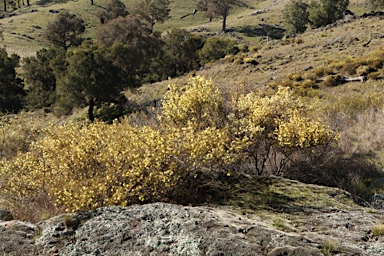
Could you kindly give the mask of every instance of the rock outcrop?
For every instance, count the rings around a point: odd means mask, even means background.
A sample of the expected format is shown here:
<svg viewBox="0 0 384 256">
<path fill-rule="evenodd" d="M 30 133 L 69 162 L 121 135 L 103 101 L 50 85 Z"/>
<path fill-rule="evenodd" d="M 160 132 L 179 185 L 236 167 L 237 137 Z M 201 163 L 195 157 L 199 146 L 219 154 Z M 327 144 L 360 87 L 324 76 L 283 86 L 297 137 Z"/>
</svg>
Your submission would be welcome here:
<svg viewBox="0 0 384 256">
<path fill-rule="evenodd" d="M 82 255 L 266 255 L 270 256 L 287 255 L 303 256 L 312 255 L 348 255 L 375 256 L 384 255 L 384 238 L 372 235 L 371 229 L 381 221 L 383 212 L 364 208 L 348 209 L 308 209 L 276 214 L 266 211 L 243 212 L 225 207 L 191 207 L 161 203 L 144 205 L 136 205 L 128 207 L 108 207 L 85 213 L 65 214 L 34 225 L 18 221 L 0 221 L 0 253 L 7 255 L 64 255 L 69 256 Z"/>
</svg>

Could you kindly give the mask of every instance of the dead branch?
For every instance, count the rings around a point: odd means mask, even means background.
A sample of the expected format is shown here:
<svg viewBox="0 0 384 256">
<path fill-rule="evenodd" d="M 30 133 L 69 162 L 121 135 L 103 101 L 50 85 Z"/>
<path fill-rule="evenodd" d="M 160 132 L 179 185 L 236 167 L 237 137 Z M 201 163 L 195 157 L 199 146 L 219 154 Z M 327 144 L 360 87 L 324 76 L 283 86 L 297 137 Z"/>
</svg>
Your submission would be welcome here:
<svg viewBox="0 0 384 256">
<path fill-rule="evenodd" d="M 369 36 L 369 38 L 367 42 L 363 44 L 363 47 L 369 46 L 368 45 L 372 40 L 372 33 L 370 33 Z"/>
<path fill-rule="evenodd" d="M 364 82 L 368 79 L 364 76 L 354 77 L 348 77 L 344 76 L 343 78 L 342 76 L 342 82 Z"/>
</svg>

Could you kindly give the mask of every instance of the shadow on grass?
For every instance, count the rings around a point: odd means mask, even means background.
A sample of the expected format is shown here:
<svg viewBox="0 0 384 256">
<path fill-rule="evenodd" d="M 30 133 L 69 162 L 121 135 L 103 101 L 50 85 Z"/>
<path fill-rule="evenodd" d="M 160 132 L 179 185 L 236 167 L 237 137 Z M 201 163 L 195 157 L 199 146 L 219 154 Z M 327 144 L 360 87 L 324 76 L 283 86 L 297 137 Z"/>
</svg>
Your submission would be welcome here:
<svg viewBox="0 0 384 256">
<path fill-rule="evenodd" d="M 283 186 L 288 188 L 292 185 L 288 180 L 277 177 L 251 177 L 248 175 L 237 175 L 229 176 L 224 172 L 217 173 L 207 171 L 207 172 L 198 172 L 196 178 L 192 177 L 188 178 L 180 187 L 174 190 L 170 199 L 174 203 L 186 205 L 224 205 L 236 207 L 241 207 L 242 209 L 257 210 L 266 210 L 278 212 L 309 212 L 320 209 L 316 206 L 303 204 L 303 198 L 298 197 L 294 192 L 290 193 L 283 193 L 278 189 Z"/>
<path fill-rule="evenodd" d="M 68 0 L 39 0 L 35 3 L 38 5 L 43 6 L 51 4 L 64 3 L 66 3 L 70 1 Z"/>
<path fill-rule="evenodd" d="M 279 27 L 274 25 L 264 24 L 259 24 L 259 26 L 258 27 L 254 26 L 250 26 L 250 25 L 238 27 L 233 27 L 228 29 L 228 32 L 236 32 L 244 34 L 247 36 L 252 37 L 256 37 L 267 36 L 267 35 L 272 39 L 280 39 L 284 37 L 285 29 Z"/>
</svg>

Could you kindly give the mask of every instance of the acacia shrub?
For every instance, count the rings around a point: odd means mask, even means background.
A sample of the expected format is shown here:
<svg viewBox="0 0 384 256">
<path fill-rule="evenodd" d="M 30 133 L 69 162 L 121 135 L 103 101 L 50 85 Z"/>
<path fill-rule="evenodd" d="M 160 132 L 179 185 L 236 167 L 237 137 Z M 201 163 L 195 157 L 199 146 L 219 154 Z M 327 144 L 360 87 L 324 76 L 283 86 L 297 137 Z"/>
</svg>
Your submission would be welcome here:
<svg viewBox="0 0 384 256">
<path fill-rule="evenodd" d="M 279 87 L 276 93 L 271 96 L 263 96 L 253 92 L 247 94 L 239 97 L 235 104 L 235 113 L 231 115 L 235 129 L 235 133 L 247 135 L 241 139 L 249 142 L 241 148 L 242 156 L 241 161 L 250 161 L 255 171 L 260 175 L 266 171 L 276 175 L 282 175 L 288 168 L 293 156 L 303 150 L 307 150 L 320 145 L 329 143 L 337 139 L 337 135 L 328 127 L 316 119 L 310 118 L 307 115 L 308 108 L 301 101 L 294 97 L 293 93 L 288 87 Z"/>
<path fill-rule="evenodd" d="M 229 176 L 234 170 L 229 169 L 234 163 L 255 160 L 262 173 L 268 167 L 271 173 L 280 174 L 287 169 L 291 156 L 295 153 L 334 141 L 335 135 L 327 126 L 306 116 L 306 106 L 294 98 L 291 89 L 280 87 L 275 94 L 267 96 L 254 92 L 240 91 L 227 100 L 217 84 L 202 77 L 194 77 L 189 80 L 186 86 L 170 83 L 170 88 L 164 98 L 162 111 L 159 115 L 159 126 L 133 126 L 125 119 L 109 124 L 98 122 L 89 124 L 69 123 L 62 125 L 52 125 L 42 132 L 41 138 L 32 144 L 29 152 L 19 154 L 12 159 L 1 161 L 1 176 L 3 180 L 0 185 L 5 198 L 11 202 L 35 202 L 44 197 L 52 204 L 68 212 L 95 208 L 108 205 L 126 205 L 142 202 L 153 202 L 167 198 L 174 189 L 183 185 L 200 170 L 211 171 L 226 171 Z"/>
<path fill-rule="evenodd" d="M 15 206 L 19 201 L 35 203 L 45 196 L 49 202 L 66 211 L 75 211 L 95 208 L 108 205 L 125 205 L 141 202 L 150 202 L 162 199 L 177 183 L 182 177 L 195 170 L 205 166 L 209 166 L 225 157 L 228 137 L 224 130 L 213 127 L 198 129 L 192 123 L 183 127 L 169 125 L 155 129 L 148 126 L 139 127 L 130 125 L 125 119 L 110 125 L 100 122 L 92 124 L 82 124 L 70 123 L 61 126 L 52 125 L 43 132 L 43 138 L 32 144 L 29 152 L 20 154 L 11 160 L 2 162 L 1 174 L 5 181 L 0 184 L 8 201 L 13 201 Z"/>
<path fill-rule="evenodd" d="M 155 200 L 170 186 L 178 179 L 174 170 L 177 162 L 172 160 L 172 156 L 177 155 L 176 148 L 172 148 L 170 138 L 163 136 L 159 132 L 148 127 L 139 128 L 131 126 L 124 122 L 110 125 L 98 122 L 87 127 L 72 123 L 62 126 L 53 125 L 46 129 L 44 138 L 33 144 L 30 152 L 18 155 L 13 161 L 3 163 L 2 173 L 7 180 L 7 184 L 4 190 L 8 200 L 16 201 L 27 198 L 33 202 L 44 194 L 56 205 L 62 207 L 67 211 L 75 211 L 95 208 L 107 205 L 126 205 L 149 199 Z"/>
<path fill-rule="evenodd" d="M 224 131 L 228 138 L 225 146 L 228 150 L 225 154 L 226 163 L 253 161 L 254 170 L 260 175 L 267 169 L 274 174 L 281 175 L 287 168 L 291 156 L 298 151 L 305 150 L 324 144 L 329 143 L 337 139 L 337 135 L 318 120 L 307 117 L 308 108 L 299 100 L 295 98 L 292 91 L 286 87 L 280 87 L 276 93 L 270 96 L 266 96 L 260 93 L 245 91 L 232 94 L 232 98 L 226 99 L 220 88 L 210 80 L 200 77 L 195 77 L 186 86 L 172 85 L 165 98 L 160 120 L 165 124 L 182 129 L 191 128 L 197 131 L 213 127 Z"/>
</svg>

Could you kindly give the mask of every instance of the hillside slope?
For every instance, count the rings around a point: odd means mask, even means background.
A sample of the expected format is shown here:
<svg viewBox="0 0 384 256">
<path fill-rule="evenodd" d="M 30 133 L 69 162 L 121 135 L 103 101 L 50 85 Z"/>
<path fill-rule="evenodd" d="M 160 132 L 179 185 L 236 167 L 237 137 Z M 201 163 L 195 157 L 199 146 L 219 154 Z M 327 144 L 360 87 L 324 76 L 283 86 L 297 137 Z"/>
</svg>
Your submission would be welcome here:
<svg viewBox="0 0 384 256">
<path fill-rule="evenodd" d="M 96 15 L 103 7 L 108 0 L 97 0 L 94 5 L 90 5 L 90 1 L 38 1 L 32 0 L 30 6 L 23 6 L 19 9 L 12 11 L 5 12 L 0 10 L 0 26 L 4 31 L 4 40 L 0 42 L 0 46 L 6 46 L 10 53 L 16 53 L 23 57 L 34 55 L 36 51 L 48 45 L 42 35 L 48 22 L 53 21 L 57 13 L 61 10 L 67 10 L 71 13 L 78 15 L 86 22 L 86 28 L 85 37 L 93 38 L 95 31 L 99 25 L 99 21 Z M 283 28 L 283 23 L 281 11 L 289 0 L 260 0 L 256 1 L 244 0 L 240 4 L 233 7 L 229 14 L 227 23 L 228 25 L 229 35 L 239 40 L 239 43 L 254 45 L 260 45 L 267 33 L 263 25 L 277 25 Z M 173 0 L 170 5 L 171 12 L 170 17 L 167 21 L 161 24 L 156 24 L 155 29 L 162 32 L 176 28 L 185 28 L 188 30 L 204 34 L 219 34 L 221 26 L 221 17 L 214 18 L 211 23 L 203 12 L 198 12 L 193 16 L 191 15 L 182 19 L 180 18 L 192 12 L 196 7 L 197 1 L 191 0 L 189 1 Z M 364 0 L 351 0 L 350 9 L 354 12 L 359 15 L 367 11 L 364 4 Z M 129 10 L 136 2 L 132 0 L 123 0 Z"/>
<path fill-rule="evenodd" d="M 239 83 L 244 83 L 252 87 L 256 87 L 260 89 L 267 88 L 270 83 L 278 84 L 286 80 L 289 74 L 299 74 L 316 67 L 326 67 L 331 61 L 341 61 L 347 58 L 359 59 L 368 54 L 384 47 L 384 41 L 382 40 L 384 25 L 381 17 L 368 17 L 364 18 L 356 17 L 347 17 L 347 19 L 339 21 L 329 27 L 310 30 L 292 40 L 273 40 L 268 44 L 264 42 L 253 50 L 250 46 L 250 51 L 231 58 L 223 59 L 206 65 L 199 70 L 180 78 L 173 79 L 180 83 L 184 83 L 191 74 L 204 76 L 225 87 Z M 344 96 L 356 90 L 372 90 L 374 84 L 376 90 L 381 90 L 383 83 L 379 80 L 369 80 L 363 83 L 350 83 L 343 86 L 330 88 L 317 91 L 321 94 L 328 95 L 337 95 Z M 142 101 L 149 101 L 161 98 L 169 82 L 165 81 L 141 87 L 139 91 Z M 370 33 L 373 37 L 368 46 L 363 45 L 370 39 Z M 252 63 L 244 61 L 246 58 L 256 60 Z"/>
</svg>

